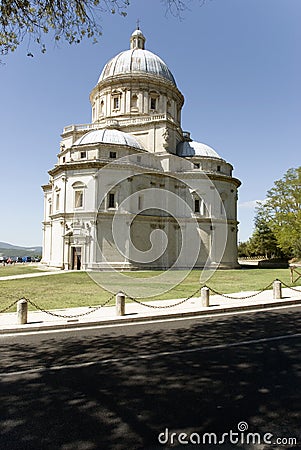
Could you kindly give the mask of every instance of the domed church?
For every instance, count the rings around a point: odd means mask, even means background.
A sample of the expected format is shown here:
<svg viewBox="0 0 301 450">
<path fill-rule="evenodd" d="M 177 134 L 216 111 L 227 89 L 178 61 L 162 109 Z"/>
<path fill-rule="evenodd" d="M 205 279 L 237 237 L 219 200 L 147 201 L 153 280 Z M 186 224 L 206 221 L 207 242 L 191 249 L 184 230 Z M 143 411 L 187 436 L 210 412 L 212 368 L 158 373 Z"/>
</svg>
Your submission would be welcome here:
<svg viewBox="0 0 301 450">
<path fill-rule="evenodd" d="M 90 270 L 184 269 L 209 267 L 228 268 L 237 268 L 237 191 L 241 181 L 232 176 L 233 167 L 208 145 L 193 140 L 188 132 L 181 129 L 181 115 L 184 99 L 169 68 L 159 56 L 145 49 L 146 38 L 139 28 L 130 37 L 130 49 L 123 51 L 106 63 L 90 96 L 92 111 L 92 123 L 66 126 L 63 130 L 57 162 L 49 172 L 49 183 L 42 187 L 44 194 L 43 247 L 42 262 L 46 265 L 63 269 Z"/>
</svg>

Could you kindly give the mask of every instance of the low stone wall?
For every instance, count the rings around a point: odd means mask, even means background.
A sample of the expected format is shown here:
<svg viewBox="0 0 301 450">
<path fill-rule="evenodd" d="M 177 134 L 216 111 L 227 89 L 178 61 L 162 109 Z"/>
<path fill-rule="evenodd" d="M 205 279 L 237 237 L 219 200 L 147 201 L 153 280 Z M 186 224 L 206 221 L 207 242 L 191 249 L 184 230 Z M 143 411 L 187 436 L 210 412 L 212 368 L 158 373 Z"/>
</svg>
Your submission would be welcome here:
<svg viewBox="0 0 301 450">
<path fill-rule="evenodd" d="M 258 267 L 261 268 L 276 268 L 274 269 L 281 268 L 289 268 L 289 264 L 287 260 L 275 259 L 269 259 L 265 260 L 262 260 L 258 262 Z"/>
</svg>

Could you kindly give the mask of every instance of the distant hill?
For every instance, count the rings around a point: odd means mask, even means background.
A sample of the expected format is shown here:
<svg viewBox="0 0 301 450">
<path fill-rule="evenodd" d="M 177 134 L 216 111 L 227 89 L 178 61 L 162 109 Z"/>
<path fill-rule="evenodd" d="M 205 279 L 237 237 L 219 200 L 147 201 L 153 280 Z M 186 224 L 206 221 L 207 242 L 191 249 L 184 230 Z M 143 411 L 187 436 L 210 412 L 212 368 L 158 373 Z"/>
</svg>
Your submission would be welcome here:
<svg viewBox="0 0 301 450">
<path fill-rule="evenodd" d="M 24 247 L 18 246 L 4 242 L 0 242 L 0 256 L 6 256 L 10 257 L 17 256 L 23 257 L 21 256 L 40 256 L 42 253 L 42 246 Z"/>
</svg>

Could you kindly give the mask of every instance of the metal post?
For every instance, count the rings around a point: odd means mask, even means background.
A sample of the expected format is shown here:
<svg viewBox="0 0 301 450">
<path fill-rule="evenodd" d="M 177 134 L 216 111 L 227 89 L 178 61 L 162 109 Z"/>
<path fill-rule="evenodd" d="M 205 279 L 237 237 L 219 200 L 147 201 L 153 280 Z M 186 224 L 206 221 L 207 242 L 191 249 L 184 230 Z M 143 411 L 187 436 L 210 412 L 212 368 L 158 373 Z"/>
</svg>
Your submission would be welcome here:
<svg viewBox="0 0 301 450">
<path fill-rule="evenodd" d="M 201 297 L 202 307 L 209 307 L 209 299 L 210 291 L 208 287 L 205 287 L 201 288 Z"/>
<path fill-rule="evenodd" d="M 121 316 L 125 315 L 125 294 L 122 292 L 118 292 L 116 295 L 116 314 L 117 316 Z"/>
<path fill-rule="evenodd" d="M 282 288 L 281 281 L 277 280 L 275 280 L 273 284 L 273 299 L 282 299 Z"/>
<path fill-rule="evenodd" d="M 28 302 L 24 299 L 22 299 L 17 302 L 17 324 L 24 325 L 22 324 L 27 324 Z"/>
</svg>

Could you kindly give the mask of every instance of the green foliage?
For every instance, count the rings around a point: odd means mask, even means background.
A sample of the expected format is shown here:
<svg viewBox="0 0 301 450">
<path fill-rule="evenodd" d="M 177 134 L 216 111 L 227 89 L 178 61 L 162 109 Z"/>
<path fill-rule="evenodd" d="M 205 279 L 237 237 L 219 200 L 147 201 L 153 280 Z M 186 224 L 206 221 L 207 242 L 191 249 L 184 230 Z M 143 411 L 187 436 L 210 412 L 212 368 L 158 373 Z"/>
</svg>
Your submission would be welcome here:
<svg viewBox="0 0 301 450">
<path fill-rule="evenodd" d="M 257 216 L 255 222 L 255 230 L 249 242 L 249 250 L 252 255 L 263 255 L 267 258 L 275 258 L 283 256 L 278 246 L 277 240 L 269 224 L 261 214 L 258 210 Z"/>
<path fill-rule="evenodd" d="M 249 241 L 245 242 L 240 242 L 238 246 L 238 257 L 248 257 L 253 256 L 250 251 L 249 245 Z"/>
<path fill-rule="evenodd" d="M 301 167 L 294 169 L 289 169 L 282 179 L 275 181 L 273 188 L 267 192 L 266 201 L 260 204 L 257 209 L 255 223 L 255 230 L 250 241 L 250 246 L 255 251 L 262 251 L 270 257 L 272 255 L 276 257 L 283 256 L 301 258 Z"/>
<path fill-rule="evenodd" d="M 96 39 L 101 33 L 100 18 L 105 13 L 118 13 L 126 17 L 126 10 L 129 5 L 129 0 L 74 0 L 70 2 L 66 0 L 60 0 L 56 1 L 52 0 L 28 0 L 12 1 L 4 0 L 0 2 L 0 53 L 4 55 L 15 50 L 20 44 L 26 36 L 33 39 L 40 47 L 42 52 L 46 51 L 45 43 L 43 41 L 43 34 L 51 33 L 55 41 L 59 41 L 62 37 L 69 43 L 80 43 L 84 37 Z M 29 51 L 28 56 L 34 56 Z"/>
<path fill-rule="evenodd" d="M 45 42 L 42 40 L 44 35 L 50 33 L 55 41 L 64 40 L 71 44 L 81 42 L 84 37 L 93 38 L 93 42 L 97 42 L 97 37 L 102 34 L 100 23 L 104 14 L 108 13 L 115 14 L 119 14 L 125 17 L 127 14 L 127 10 L 130 5 L 130 0 L 74 0 L 70 1 L 64 0 L 2 0 L 0 3 L 0 54 L 4 55 L 15 50 L 26 37 L 40 46 L 42 53 L 46 52 Z M 181 17 L 183 11 L 187 10 L 186 0 L 161 0 L 165 7 L 166 11 L 175 16 Z M 205 4 L 206 0 L 198 0 L 201 6 Z M 34 56 L 29 50 L 28 56 Z"/>
</svg>

